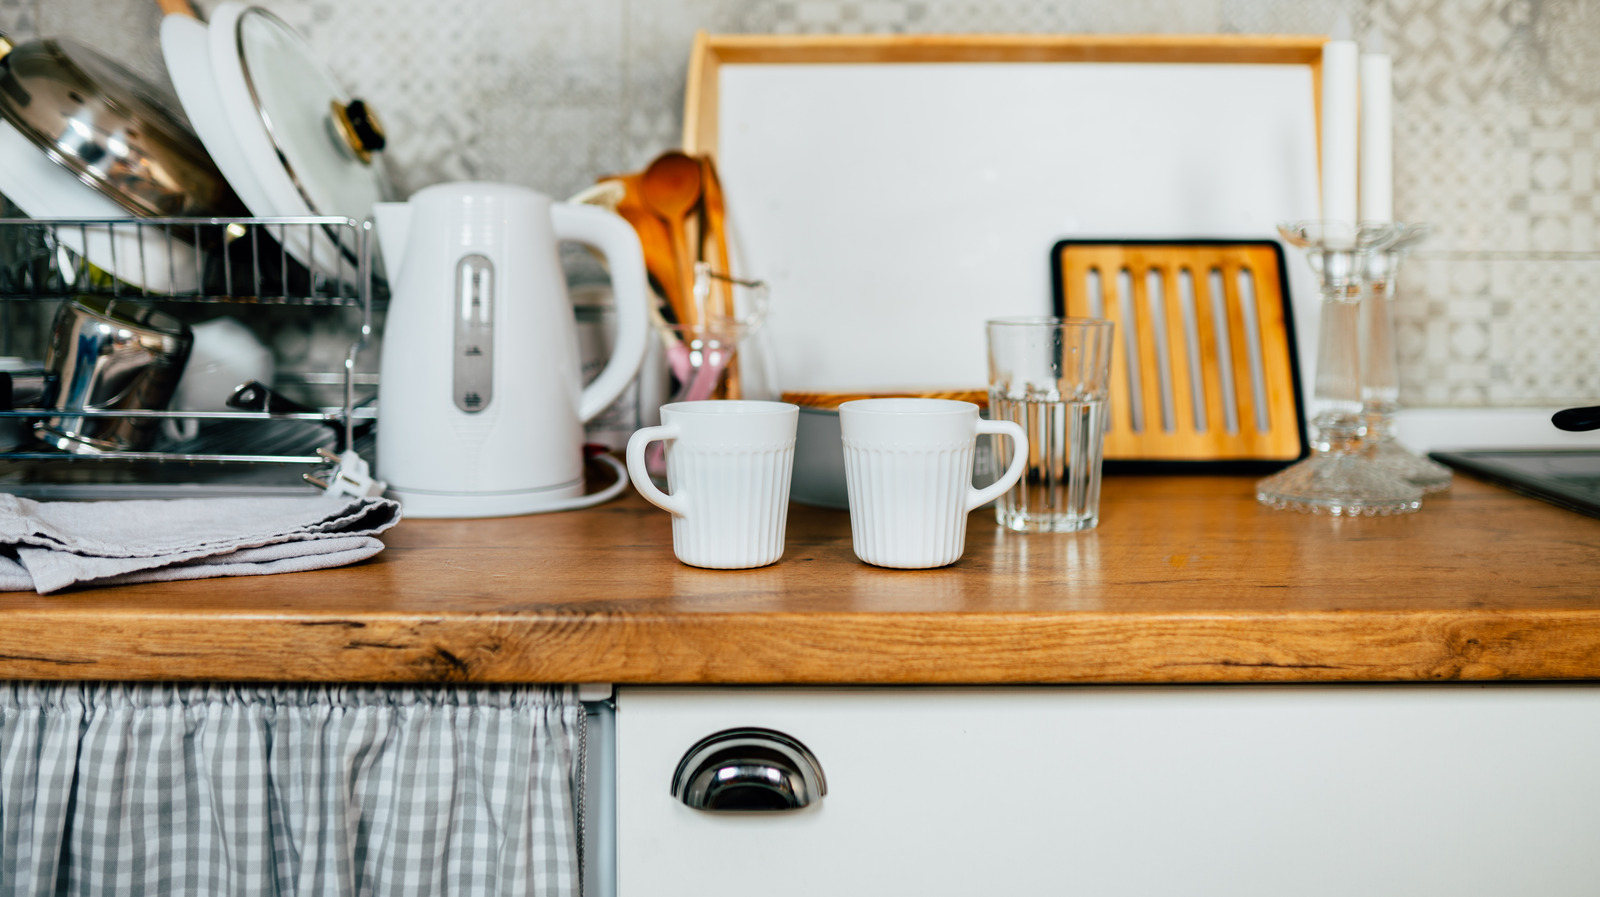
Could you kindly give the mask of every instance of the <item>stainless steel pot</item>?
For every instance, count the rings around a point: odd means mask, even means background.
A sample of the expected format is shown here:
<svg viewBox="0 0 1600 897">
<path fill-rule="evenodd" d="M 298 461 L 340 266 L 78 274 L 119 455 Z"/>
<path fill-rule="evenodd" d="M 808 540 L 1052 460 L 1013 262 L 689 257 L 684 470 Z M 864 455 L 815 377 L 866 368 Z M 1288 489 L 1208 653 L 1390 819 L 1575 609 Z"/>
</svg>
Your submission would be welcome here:
<svg viewBox="0 0 1600 897">
<path fill-rule="evenodd" d="M 176 318 L 151 307 L 105 297 L 79 297 L 64 302 L 56 318 L 44 365 L 54 379 L 42 407 L 55 412 L 164 411 L 175 391 L 193 341 L 188 327 Z M 59 413 L 35 424 L 36 436 L 63 451 L 84 454 L 149 450 L 158 435 L 160 419 L 153 417 L 84 416 Z"/>
</svg>

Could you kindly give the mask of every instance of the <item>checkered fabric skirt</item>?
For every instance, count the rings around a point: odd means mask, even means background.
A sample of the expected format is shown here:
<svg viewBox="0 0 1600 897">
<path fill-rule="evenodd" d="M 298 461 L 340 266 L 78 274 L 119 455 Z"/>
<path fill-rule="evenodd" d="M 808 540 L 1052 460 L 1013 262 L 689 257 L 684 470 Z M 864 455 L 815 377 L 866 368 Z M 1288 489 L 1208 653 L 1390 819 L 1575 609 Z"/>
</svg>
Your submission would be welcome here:
<svg viewBox="0 0 1600 897">
<path fill-rule="evenodd" d="M 0 682 L 0 895 L 448 895 L 580 895 L 580 833 L 576 822 L 583 777 L 584 711 L 573 690 L 532 687 L 305 687 Z"/>
</svg>

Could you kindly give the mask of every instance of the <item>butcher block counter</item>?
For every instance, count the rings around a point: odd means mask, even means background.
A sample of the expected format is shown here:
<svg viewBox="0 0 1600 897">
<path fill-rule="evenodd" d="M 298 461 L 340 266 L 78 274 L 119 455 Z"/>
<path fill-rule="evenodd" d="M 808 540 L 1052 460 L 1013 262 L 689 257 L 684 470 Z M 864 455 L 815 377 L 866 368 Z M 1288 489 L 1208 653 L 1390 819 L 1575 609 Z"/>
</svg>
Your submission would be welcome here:
<svg viewBox="0 0 1600 897">
<path fill-rule="evenodd" d="M 632 494 L 592 510 L 488 520 L 408 520 L 386 535 L 387 549 L 369 562 L 331 571 L 0 596 L 0 677 L 23 679 L 185 679 L 326 682 L 900 683 L 1252 683 L 1600 678 L 1600 522 L 1460 476 L 1452 488 L 1409 517 L 1341 519 L 1272 511 L 1256 503 L 1249 477 L 1107 477 L 1099 529 L 1081 534 L 1015 534 L 997 528 L 990 510 L 973 513 L 963 560 L 942 570 L 904 571 L 868 567 L 853 557 L 847 513 L 793 505 L 783 560 L 762 570 L 712 571 L 683 567 L 671 554 L 670 518 Z"/>
</svg>

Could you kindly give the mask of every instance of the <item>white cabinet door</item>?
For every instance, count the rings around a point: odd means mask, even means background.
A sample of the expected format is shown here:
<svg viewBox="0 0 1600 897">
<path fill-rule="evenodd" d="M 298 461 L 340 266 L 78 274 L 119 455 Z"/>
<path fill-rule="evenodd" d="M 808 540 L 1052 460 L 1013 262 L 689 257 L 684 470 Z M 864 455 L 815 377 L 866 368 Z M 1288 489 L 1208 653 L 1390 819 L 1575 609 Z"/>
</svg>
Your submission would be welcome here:
<svg viewBox="0 0 1600 897">
<path fill-rule="evenodd" d="M 620 689 L 618 694 L 619 884 L 621 897 L 783 895 L 1171 895 L 1395 897 L 1535 894 L 1547 897 L 1600 894 L 1600 687 L 1443 685 L 1437 686 L 1116 687 L 1038 688 Z M 689 809 L 668 793 L 683 752 L 709 733 L 744 725 L 778 729 L 810 747 L 826 774 L 828 795 L 812 808 L 777 813 L 711 813 Z"/>
</svg>

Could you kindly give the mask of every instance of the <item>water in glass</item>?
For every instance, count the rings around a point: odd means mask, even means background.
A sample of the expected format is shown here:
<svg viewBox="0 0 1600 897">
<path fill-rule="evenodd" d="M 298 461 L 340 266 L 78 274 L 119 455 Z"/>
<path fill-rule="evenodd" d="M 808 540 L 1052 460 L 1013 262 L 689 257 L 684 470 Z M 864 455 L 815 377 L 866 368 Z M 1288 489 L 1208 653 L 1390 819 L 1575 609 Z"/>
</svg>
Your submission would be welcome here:
<svg viewBox="0 0 1600 897">
<path fill-rule="evenodd" d="M 1006 397 L 1001 390 L 990 390 L 990 418 L 1017 422 L 1027 433 L 1030 457 L 1019 484 L 997 500 L 998 523 L 1012 530 L 1026 532 L 1054 532 L 1086 530 L 1097 526 L 1101 477 L 1101 461 L 1106 420 L 1106 401 L 1103 397 L 1071 400 L 1031 391 L 1021 399 Z M 1010 461 L 1011 445 L 1004 441 L 994 447 L 995 472 L 1003 471 Z"/>
</svg>

